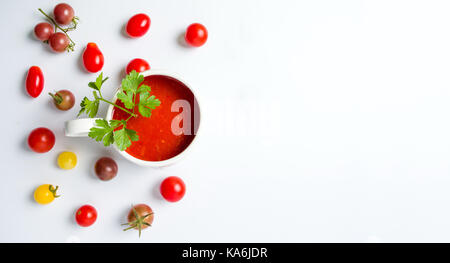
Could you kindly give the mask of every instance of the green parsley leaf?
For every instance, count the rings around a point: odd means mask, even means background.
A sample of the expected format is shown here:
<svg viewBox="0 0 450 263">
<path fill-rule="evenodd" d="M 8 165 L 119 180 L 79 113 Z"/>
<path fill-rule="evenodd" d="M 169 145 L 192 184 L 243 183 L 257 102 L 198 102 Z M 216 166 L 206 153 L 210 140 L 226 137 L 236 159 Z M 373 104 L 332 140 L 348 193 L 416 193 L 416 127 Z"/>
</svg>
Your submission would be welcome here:
<svg viewBox="0 0 450 263">
<path fill-rule="evenodd" d="M 89 82 L 88 85 L 89 87 L 95 90 L 99 90 L 96 85 L 95 82 Z"/>
<path fill-rule="evenodd" d="M 151 87 L 144 84 L 142 85 L 138 88 L 138 93 L 149 92 L 151 91 Z"/>
<path fill-rule="evenodd" d="M 133 99 L 133 93 L 129 91 L 127 92 L 126 92 L 122 90 L 117 93 L 117 98 L 124 103 L 125 107 L 128 109 L 133 109 L 133 108 L 135 105 Z"/>
<path fill-rule="evenodd" d="M 157 99 L 156 99 L 154 95 L 150 96 L 151 95 L 147 92 L 143 92 L 141 93 L 140 94 L 140 99 L 138 107 L 139 109 L 140 114 L 145 117 L 150 117 L 151 115 L 152 110 L 154 109 L 162 103 Z"/>
<path fill-rule="evenodd" d="M 110 120 L 110 126 L 114 129 L 120 126 L 120 125 L 124 125 L 126 128 L 126 124 L 125 120 L 116 120 L 112 119 L 114 120 Z"/>
<path fill-rule="evenodd" d="M 117 97 L 120 101 L 122 101 L 127 109 L 133 109 L 135 105 L 134 98 L 134 97 L 138 90 L 140 84 L 144 81 L 144 77 L 140 74 L 134 70 L 122 80 L 122 83 L 121 90 L 118 92 Z M 148 85 L 142 89 L 143 91 L 149 89 Z"/>
<path fill-rule="evenodd" d="M 114 128 L 110 126 L 106 120 L 102 119 L 99 119 L 95 121 L 96 126 L 92 127 L 89 132 L 88 136 L 94 139 L 99 142 L 99 141 L 103 141 L 103 146 L 108 146 L 115 142 L 114 141 L 113 134 Z"/>
<path fill-rule="evenodd" d="M 82 113 L 84 113 L 86 109 L 85 108 L 84 103 L 84 99 L 87 99 L 87 97 L 84 97 L 80 104 L 81 109 L 80 110 L 78 114 L 77 115 L 78 118 Z"/>
<path fill-rule="evenodd" d="M 100 100 L 96 99 L 93 101 L 90 100 L 86 97 L 84 97 L 80 104 L 81 108 L 79 114 L 78 112 L 78 116 L 79 116 L 84 112 L 91 118 L 95 117 L 98 111 L 99 105 L 99 101 Z"/>
<path fill-rule="evenodd" d="M 104 146 L 109 146 L 115 142 L 114 136 L 115 132 L 115 129 L 122 125 L 126 126 L 126 122 L 123 120 L 110 120 L 109 123 L 104 119 L 99 119 L 95 121 L 95 126 L 90 129 L 88 136 L 98 141 L 102 141 Z M 136 132 L 132 130 L 126 129 L 128 135 L 132 141 L 136 140 Z"/>
<path fill-rule="evenodd" d="M 124 128 L 117 131 L 115 131 L 113 136 L 114 138 L 115 143 L 119 149 L 120 150 L 122 151 L 129 147 L 131 144 L 131 142 L 126 133 L 125 129 Z"/>
<path fill-rule="evenodd" d="M 131 141 L 137 141 L 139 140 L 139 136 L 138 136 L 136 131 L 134 130 L 129 129 L 125 128 L 126 131 Z"/>
<path fill-rule="evenodd" d="M 131 141 L 135 141 L 139 140 L 139 136 L 135 133 L 137 132 L 131 129 L 123 128 L 122 129 L 114 131 L 114 140 L 117 147 L 122 151 L 126 149 L 131 145 Z"/>
<path fill-rule="evenodd" d="M 98 89 L 99 90 L 100 90 L 103 83 L 103 72 L 101 72 L 99 76 L 96 78 L 95 85 Z"/>
<path fill-rule="evenodd" d="M 104 82 L 110 78 L 108 77 L 107 76 L 104 80 L 103 77 L 103 72 L 97 77 L 95 82 L 90 82 L 89 81 L 88 86 L 95 90 L 100 91 L 101 88 Z"/>
<path fill-rule="evenodd" d="M 121 87 L 124 91 L 132 93 L 131 95 L 136 94 L 139 86 L 144 80 L 144 76 L 133 70 L 132 72 L 125 77 L 122 81 L 122 85 Z"/>
</svg>

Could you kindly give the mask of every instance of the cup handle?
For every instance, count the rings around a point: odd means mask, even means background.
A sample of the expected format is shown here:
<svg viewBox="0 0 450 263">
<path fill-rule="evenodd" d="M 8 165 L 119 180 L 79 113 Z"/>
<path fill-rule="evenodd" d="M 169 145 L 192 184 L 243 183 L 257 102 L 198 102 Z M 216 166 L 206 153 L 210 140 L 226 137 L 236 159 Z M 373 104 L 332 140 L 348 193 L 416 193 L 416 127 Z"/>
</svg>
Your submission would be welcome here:
<svg viewBox="0 0 450 263">
<path fill-rule="evenodd" d="M 65 123 L 65 135 L 69 137 L 84 137 L 88 136 L 88 134 L 91 128 L 95 126 L 95 121 L 100 118 L 81 118 L 83 119 L 78 119 L 67 121 Z"/>
</svg>

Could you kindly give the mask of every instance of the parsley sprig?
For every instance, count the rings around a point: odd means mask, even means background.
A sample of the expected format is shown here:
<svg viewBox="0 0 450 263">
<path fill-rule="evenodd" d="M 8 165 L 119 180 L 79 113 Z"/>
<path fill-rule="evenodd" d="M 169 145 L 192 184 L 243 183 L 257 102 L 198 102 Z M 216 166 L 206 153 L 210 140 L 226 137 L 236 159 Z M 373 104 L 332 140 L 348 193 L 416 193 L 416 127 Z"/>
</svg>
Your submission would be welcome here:
<svg viewBox="0 0 450 263">
<path fill-rule="evenodd" d="M 93 95 L 94 99 L 91 100 L 86 97 L 84 97 L 80 104 L 81 108 L 78 114 L 78 116 L 84 113 L 93 119 L 97 115 L 100 101 L 107 103 L 129 114 L 128 118 L 124 120 L 110 120 L 109 122 L 105 119 L 96 119 L 95 126 L 91 128 L 88 136 L 99 142 L 101 141 L 105 147 L 114 144 L 122 151 L 126 149 L 131 145 L 132 141 L 138 141 L 139 137 L 134 129 L 127 129 L 127 123 L 130 119 L 139 116 L 135 111 L 136 105 L 140 114 L 144 117 L 151 117 L 152 110 L 159 106 L 161 103 L 154 95 L 150 95 L 151 88 L 144 84 L 140 85 L 144 80 L 144 76 L 134 70 L 122 80 L 122 85 L 117 94 L 117 99 L 123 103 L 124 107 L 120 106 L 115 103 L 105 99 L 102 95 L 101 90 L 102 86 L 109 77 L 103 78 L 103 72 L 98 76 L 94 82 L 89 82 L 88 86 L 93 89 Z"/>
</svg>

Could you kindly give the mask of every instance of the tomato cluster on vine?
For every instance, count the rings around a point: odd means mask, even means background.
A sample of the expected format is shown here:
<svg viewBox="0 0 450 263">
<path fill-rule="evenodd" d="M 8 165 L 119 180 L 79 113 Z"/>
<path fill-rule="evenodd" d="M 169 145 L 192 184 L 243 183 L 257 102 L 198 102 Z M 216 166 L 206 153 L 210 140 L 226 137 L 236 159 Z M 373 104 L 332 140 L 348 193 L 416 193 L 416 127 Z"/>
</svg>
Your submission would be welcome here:
<svg viewBox="0 0 450 263">
<path fill-rule="evenodd" d="M 50 16 L 41 9 L 37 9 L 46 17 L 49 22 L 42 22 L 36 25 L 34 29 L 34 33 L 37 39 L 49 44 L 50 48 L 55 52 L 72 51 L 74 50 L 75 43 L 68 34 L 68 32 L 76 29 L 79 19 L 75 15 L 74 9 L 69 5 L 65 3 L 60 3 L 54 7 L 53 13 L 53 17 Z M 57 32 L 58 29 L 62 32 Z"/>
</svg>

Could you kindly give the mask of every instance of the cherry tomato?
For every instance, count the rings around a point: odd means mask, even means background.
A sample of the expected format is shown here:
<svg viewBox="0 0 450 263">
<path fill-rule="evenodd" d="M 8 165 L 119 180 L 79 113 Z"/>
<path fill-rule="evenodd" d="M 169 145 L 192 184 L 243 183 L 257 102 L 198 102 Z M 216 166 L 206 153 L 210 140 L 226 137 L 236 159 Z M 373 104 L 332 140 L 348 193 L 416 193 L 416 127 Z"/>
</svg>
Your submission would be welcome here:
<svg viewBox="0 0 450 263">
<path fill-rule="evenodd" d="M 95 172 L 98 178 L 103 181 L 108 181 L 116 177 L 118 171 L 118 167 L 116 162 L 111 158 L 107 157 L 103 157 L 99 159 L 98 159 L 95 165 Z"/>
<path fill-rule="evenodd" d="M 50 93 L 49 94 L 53 99 L 54 104 L 59 110 L 66 111 L 70 109 L 74 106 L 75 102 L 75 97 L 72 92 L 71 92 L 67 90 L 60 90 L 54 94 Z"/>
<path fill-rule="evenodd" d="M 154 218 L 154 214 L 152 210 L 148 205 L 144 204 L 140 204 L 133 206 L 130 210 L 127 217 L 128 223 L 124 224 L 129 226 L 123 230 L 126 230 L 133 229 L 133 228 L 139 231 L 139 238 L 141 235 L 141 230 L 146 228 L 150 226 L 153 222 Z"/>
<path fill-rule="evenodd" d="M 75 215 L 76 221 L 80 226 L 85 227 L 92 226 L 90 225 L 94 224 L 97 218 L 97 213 L 96 209 L 93 206 L 89 205 L 83 205 L 76 211 Z"/>
<path fill-rule="evenodd" d="M 67 170 L 72 169 L 76 166 L 77 162 L 77 157 L 75 153 L 66 151 L 67 152 L 64 152 L 60 153 L 57 159 L 58 166 L 62 169 L 63 169 Z"/>
<path fill-rule="evenodd" d="M 104 62 L 104 57 L 102 53 L 96 44 L 91 42 L 92 43 L 88 43 L 86 49 L 84 50 L 83 57 L 83 63 L 86 70 L 92 73 L 95 73 L 101 70 L 103 66 Z"/>
<path fill-rule="evenodd" d="M 57 5 L 56 5 L 53 11 L 54 17 L 57 23 L 61 25 L 67 25 L 71 23 L 73 18 L 74 18 L 74 12 L 73 8 L 69 5 L 65 3 L 61 3 Z"/>
<path fill-rule="evenodd" d="M 61 32 L 57 32 L 57 33 L 52 34 L 49 39 L 49 45 L 52 50 L 59 53 L 66 51 L 70 43 L 69 39 L 65 34 Z"/>
<path fill-rule="evenodd" d="M 44 22 L 37 24 L 34 29 L 35 36 L 36 36 L 38 40 L 44 41 L 48 40 L 53 33 L 54 33 L 54 29 L 52 25 L 48 23 Z"/>
<path fill-rule="evenodd" d="M 53 147 L 55 143 L 55 136 L 53 132 L 49 129 L 42 127 L 33 130 L 29 135 L 28 140 L 28 144 L 31 149 L 35 152 L 40 153 L 44 153 L 50 151 Z"/>
<path fill-rule="evenodd" d="M 150 26 L 151 22 L 151 21 L 148 15 L 141 13 L 142 14 L 137 14 L 131 17 L 128 22 L 126 26 L 126 31 L 129 36 L 133 38 L 135 38 L 143 36 L 148 30 Z"/>
<path fill-rule="evenodd" d="M 182 179 L 178 177 L 174 176 L 172 176 L 163 180 L 160 187 L 160 191 L 162 195 L 167 201 L 172 202 L 176 202 L 182 199 L 185 193 L 186 189 L 185 185 Z"/>
<path fill-rule="evenodd" d="M 185 36 L 185 41 L 190 45 L 195 47 L 199 47 L 205 44 L 207 40 L 208 36 L 208 32 L 206 28 L 206 27 L 201 24 L 197 23 L 193 23 L 187 28 Z"/>
<path fill-rule="evenodd" d="M 43 74 L 41 70 L 38 66 L 33 66 L 29 68 L 28 73 L 26 79 L 26 89 L 28 93 L 30 96 L 35 98 L 39 96 L 43 89 L 44 85 L 44 78 Z"/>
<path fill-rule="evenodd" d="M 148 62 L 143 59 L 137 58 L 132 60 L 128 63 L 128 64 L 126 68 L 126 74 L 128 74 L 133 70 L 134 70 L 140 73 L 145 71 L 150 70 L 150 66 Z"/>
<path fill-rule="evenodd" d="M 58 190 L 58 186 L 54 187 L 53 185 L 48 184 L 45 184 L 41 185 L 37 188 L 36 189 L 34 193 L 34 198 L 37 203 L 42 204 L 47 204 L 52 202 L 55 198 L 59 197 L 56 192 Z"/>
</svg>

